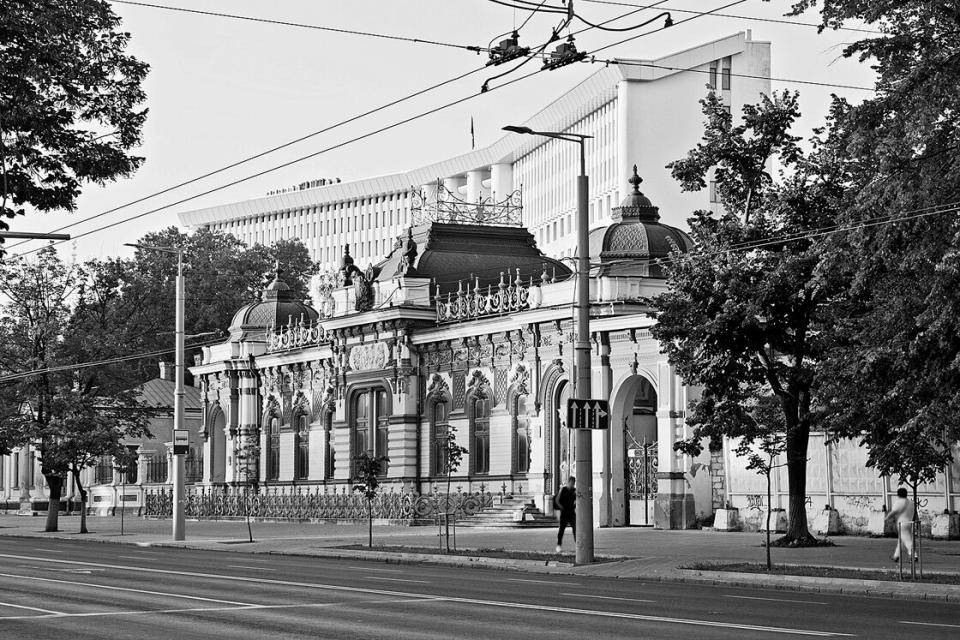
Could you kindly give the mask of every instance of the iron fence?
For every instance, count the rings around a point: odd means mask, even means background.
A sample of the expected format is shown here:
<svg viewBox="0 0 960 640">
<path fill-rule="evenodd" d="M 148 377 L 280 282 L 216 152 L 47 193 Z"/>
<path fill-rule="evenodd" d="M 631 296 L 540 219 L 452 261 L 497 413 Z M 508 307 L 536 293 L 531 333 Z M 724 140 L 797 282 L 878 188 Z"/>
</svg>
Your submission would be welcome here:
<svg viewBox="0 0 960 640">
<path fill-rule="evenodd" d="M 185 509 L 185 517 L 203 519 L 226 519 L 247 517 L 268 520 L 359 520 L 368 518 L 368 505 L 374 518 L 404 521 L 432 520 L 442 513 L 456 514 L 460 517 L 475 515 L 494 504 L 494 494 L 484 491 L 469 493 L 458 491 L 447 496 L 438 492 L 423 494 L 390 489 L 379 494 L 368 504 L 364 496 L 343 486 L 338 488 L 319 487 L 270 487 L 257 490 L 244 486 L 238 487 L 196 487 L 187 489 Z M 172 516 L 172 488 L 154 487 L 146 490 L 143 513 L 145 517 L 165 518 Z"/>
</svg>

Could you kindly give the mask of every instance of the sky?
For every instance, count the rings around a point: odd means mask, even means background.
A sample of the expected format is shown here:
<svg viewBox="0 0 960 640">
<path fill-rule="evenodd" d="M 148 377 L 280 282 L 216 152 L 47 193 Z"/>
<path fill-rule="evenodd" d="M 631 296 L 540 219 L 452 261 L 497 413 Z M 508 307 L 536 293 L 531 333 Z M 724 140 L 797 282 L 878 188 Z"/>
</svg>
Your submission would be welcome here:
<svg viewBox="0 0 960 640">
<path fill-rule="evenodd" d="M 113 7 L 132 36 L 129 52 L 152 66 L 145 83 L 149 113 L 138 154 L 147 159 L 135 175 L 101 186 L 87 185 L 74 213 L 29 214 L 10 223 L 14 231 L 49 231 L 66 226 L 75 237 L 60 250 L 82 259 L 131 254 L 123 244 L 177 223 L 177 212 L 264 196 L 269 191 L 317 178 L 334 177 L 350 180 L 412 169 L 471 150 L 470 119 L 474 119 L 477 148 L 498 140 L 503 125 L 525 120 L 596 70 L 596 65 L 580 64 L 537 75 L 359 141 L 202 196 L 196 196 L 479 92 L 481 82 L 504 68 L 489 69 L 259 159 L 135 205 L 129 203 L 484 65 L 488 57 L 461 49 L 171 11 L 116 2 Z M 589 30 L 576 38 L 578 49 L 591 51 L 635 34 L 651 33 L 604 51 L 602 57 L 654 58 L 751 28 L 754 40 L 771 41 L 772 71 L 774 90 L 799 90 L 803 115 L 793 133 L 806 137 L 822 123 L 832 92 L 856 102 L 872 95 L 867 91 L 802 84 L 797 81 L 870 87 L 874 78 L 868 65 L 842 56 L 843 46 L 870 34 L 847 31 L 819 33 L 814 26 L 768 22 L 763 19 L 818 23 L 817 14 L 785 19 L 791 0 L 746 0 L 717 12 L 738 17 L 703 15 L 673 12 L 674 27 L 660 30 L 661 21 L 627 34 Z M 143 0 L 154 4 L 486 47 L 491 39 L 520 25 L 529 14 L 484 0 Z M 575 0 L 576 11 L 597 23 L 656 0 Z M 667 0 L 610 26 L 632 25 L 671 9 L 711 11 L 736 0 Z M 521 31 L 521 44 L 544 43 L 559 16 L 537 13 Z M 13 255 L 40 245 L 35 242 L 14 247 L 7 245 Z M 84 219 L 120 207 L 117 211 L 84 223 Z M 140 216 L 99 232 L 96 228 Z"/>
</svg>

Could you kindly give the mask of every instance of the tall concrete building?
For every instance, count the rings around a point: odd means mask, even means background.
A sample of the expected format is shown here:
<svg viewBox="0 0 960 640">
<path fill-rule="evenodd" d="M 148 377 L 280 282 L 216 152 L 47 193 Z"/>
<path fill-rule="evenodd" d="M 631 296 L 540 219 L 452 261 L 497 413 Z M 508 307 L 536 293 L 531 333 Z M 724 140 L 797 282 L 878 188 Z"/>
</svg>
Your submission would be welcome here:
<svg viewBox="0 0 960 640">
<path fill-rule="evenodd" d="M 180 222 L 189 227 L 214 229 L 230 233 L 245 242 L 269 244 L 281 239 L 300 238 L 323 268 L 337 267 L 346 244 L 358 265 L 374 264 L 387 254 L 399 236 L 425 210 L 461 209 L 464 203 L 504 203 L 511 210 L 522 207 L 522 222 L 548 256 L 561 257 L 574 254 L 575 176 L 579 166 L 576 146 L 545 138 L 508 134 L 487 147 L 411 171 L 347 182 L 317 180 L 263 197 L 180 213 Z M 635 163 L 646 182 L 645 189 L 659 201 L 666 223 L 683 227 L 691 211 L 712 208 L 712 188 L 696 193 L 681 193 L 664 165 L 685 155 L 701 138 L 704 120 L 699 102 L 712 87 L 735 115 L 770 89 L 770 43 L 753 41 L 748 30 L 654 60 L 621 59 L 600 69 L 530 118 L 521 124 L 536 130 L 574 132 L 594 136 L 587 144 L 587 170 L 591 180 L 590 220 L 592 229 L 608 225 Z"/>
</svg>

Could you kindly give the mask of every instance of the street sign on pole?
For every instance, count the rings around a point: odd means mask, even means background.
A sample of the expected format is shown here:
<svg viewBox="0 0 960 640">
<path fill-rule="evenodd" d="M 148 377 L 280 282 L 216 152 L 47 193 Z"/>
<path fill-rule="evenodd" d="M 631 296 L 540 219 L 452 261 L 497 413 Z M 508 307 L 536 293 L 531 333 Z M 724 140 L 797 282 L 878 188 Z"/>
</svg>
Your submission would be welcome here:
<svg viewBox="0 0 960 640">
<path fill-rule="evenodd" d="M 186 455 L 189 451 L 189 430 L 182 429 L 178 429 L 173 431 L 173 451 L 174 455 Z"/>
<path fill-rule="evenodd" d="M 607 400 L 593 399 L 580 399 L 572 398 L 568 400 L 567 413 L 567 427 L 574 429 L 592 429 L 605 430 L 609 428 L 609 404 Z"/>
</svg>

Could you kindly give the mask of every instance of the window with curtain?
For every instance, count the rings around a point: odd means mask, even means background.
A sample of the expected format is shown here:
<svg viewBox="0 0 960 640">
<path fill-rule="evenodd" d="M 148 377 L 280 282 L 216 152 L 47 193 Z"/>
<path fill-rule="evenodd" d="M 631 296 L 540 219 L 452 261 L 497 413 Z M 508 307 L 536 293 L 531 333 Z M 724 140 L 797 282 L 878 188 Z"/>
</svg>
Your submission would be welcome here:
<svg viewBox="0 0 960 640">
<path fill-rule="evenodd" d="M 295 465 L 294 478 L 300 480 L 306 480 L 309 476 L 309 429 L 308 416 L 305 414 L 300 414 L 295 421 L 294 445 Z"/>
<path fill-rule="evenodd" d="M 476 398 L 473 402 L 471 420 L 472 445 L 470 451 L 472 460 L 473 472 L 479 474 L 489 473 L 490 451 L 490 427 L 489 423 L 490 407 L 490 401 L 486 398 Z"/>
<path fill-rule="evenodd" d="M 376 422 L 376 438 L 374 455 L 389 457 L 389 421 L 387 391 L 381 389 L 375 392 L 375 406 L 374 406 Z M 383 474 L 386 475 L 389 462 L 382 464 Z"/>
<path fill-rule="evenodd" d="M 278 480 L 279 476 L 280 456 L 280 446 L 279 442 L 280 436 L 280 419 L 272 416 L 269 420 L 267 434 L 267 470 L 266 478 L 269 480 Z"/>
<path fill-rule="evenodd" d="M 449 405 L 445 402 L 434 402 L 432 414 L 431 465 L 432 475 L 446 475 L 447 471 L 447 460 L 445 448 L 447 436 L 449 429 Z"/>
</svg>

